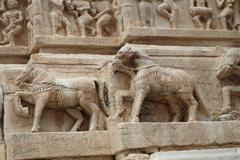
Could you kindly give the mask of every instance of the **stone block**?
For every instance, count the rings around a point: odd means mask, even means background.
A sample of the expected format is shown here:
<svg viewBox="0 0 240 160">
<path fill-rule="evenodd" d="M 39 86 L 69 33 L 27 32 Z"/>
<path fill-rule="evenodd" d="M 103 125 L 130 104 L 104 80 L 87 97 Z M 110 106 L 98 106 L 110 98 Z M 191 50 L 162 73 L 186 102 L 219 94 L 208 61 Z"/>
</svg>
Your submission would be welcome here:
<svg viewBox="0 0 240 160">
<path fill-rule="evenodd" d="M 150 160 L 239 160 L 240 158 L 240 149 L 238 148 L 233 148 L 231 149 L 219 149 L 201 150 L 182 151 L 163 152 L 155 153 L 152 156 L 151 154 Z"/>
<path fill-rule="evenodd" d="M 218 145 L 222 145 L 231 144 L 240 145 L 240 138 L 239 121 L 233 121 L 231 122 L 201 122 L 179 123 L 127 123 L 119 124 L 116 129 L 112 129 L 110 136 L 114 152 L 118 152 L 135 149 L 141 149 L 157 147 L 162 148 L 171 146 L 172 147 L 192 147 Z"/>
<path fill-rule="evenodd" d="M 48 133 L 26 134 L 17 134 L 10 136 L 7 140 L 7 144 L 8 148 L 7 153 L 9 160 L 15 160 L 36 159 L 45 159 L 43 158 L 50 159 L 68 157 L 86 157 L 91 156 L 89 157 L 102 156 L 112 156 L 112 154 L 107 131 L 95 131 L 97 132 L 63 133 Z"/>
</svg>

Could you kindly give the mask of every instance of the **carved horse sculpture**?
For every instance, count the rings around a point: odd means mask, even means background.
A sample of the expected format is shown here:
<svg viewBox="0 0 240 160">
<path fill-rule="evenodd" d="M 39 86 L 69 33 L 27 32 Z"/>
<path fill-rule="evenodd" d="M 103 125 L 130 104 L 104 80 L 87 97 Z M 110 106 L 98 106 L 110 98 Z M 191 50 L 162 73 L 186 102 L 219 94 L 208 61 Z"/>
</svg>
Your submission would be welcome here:
<svg viewBox="0 0 240 160">
<path fill-rule="evenodd" d="M 209 120 L 210 116 L 208 111 L 203 102 L 196 82 L 191 75 L 182 70 L 166 68 L 162 67 L 154 62 L 151 58 L 143 53 L 143 51 L 133 46 L 127 45 L 118 51 L 116 56 L 112 63 L 113 71 L 122 72 L 128 74 L 132 78 L 129 90 L 121 90 L 116 93 L 116 105 L 117 111 L 113 118 L 117 118 L 124 112 L 124 108 L 122 106 L 123 98 L 127 97 L 129 98 L 133 98 L 133 103 L 131 115 L 131 122 L 139 122 L 139 116 L 142 105 L 145 98 L 156 101 L 160 102 L 164 102 L 168 104 L 170 108 L 171 113 L 173 114 L 172 121 L 178 121 L 182 120 L 183 116 L 182 117 L 180 106 L 185 106 L 188 110 L 188 117 L 187 121 L 196 121 L 198 118 L 202 120 Z"/>
<path fill-rule="evenodd" d="M 31 64 L 28 64 L 26 70 L 20 74 L 16 80 L 16 84 L 25 89 L 22 91 L 16 91 L 14 99 L 14 105 L 16 113 L 21 116 L 27 117 L 29 112 L 27 107 L 22 107 L 21 100 L 22 100 L 30 104 L 35 105 L 34 109 L 33 126 L 31 130 L 33 132 L 38 132 L 40 129 L 40 121 L 44 108 L 49 108 L 56 109 L 61 108 L 66 109 L 70 116 L 76 119 L 76 121 L 71 131 L 76 131 L 81 125 L 84 119 L 80 111 L 82 108 L 85 113 L 89 114 L 90 118 L 89 130 L 97 130 L 99 108 L 95 102 L 96 98 L 98 95 L 97 90 L 98 80 L 95 78 L 84 78 L 84 77 L 68 79 L 58 79 L 46 70 L 35 66 Z"/>
<path fill-rule="evenodd" d="M 222 58 L 222 60 L 217 70 L 217 71 L 216 75 L 219 80 L 227 82 L 228 83 L 224 85 L 222 89 L 223 99 L 223 104 L 222 108 L 221 113 L 224 114 L 231 112 L 233 108 L 232 109 L 231 100 L 231 96 L 232 94 L 239 95 L 240 91 L 239 79 L 240 75 L 240 50 L 235 48 L 233 49 L 228 49 L 228 53 L 227 51 Z M 235 84 L 234 81 L 232 83 L 231 79 L 233 79 L 235 78 L 238 83 Z"/>
</svg>

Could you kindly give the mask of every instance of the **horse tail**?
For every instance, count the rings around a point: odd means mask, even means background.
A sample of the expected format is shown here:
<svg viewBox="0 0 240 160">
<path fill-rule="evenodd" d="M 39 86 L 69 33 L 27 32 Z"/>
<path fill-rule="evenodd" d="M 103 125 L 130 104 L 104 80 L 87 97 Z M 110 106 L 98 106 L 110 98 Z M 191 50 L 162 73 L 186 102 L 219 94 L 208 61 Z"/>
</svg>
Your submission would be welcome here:
<svg viewBox="0 0 240 160">
<path fill-rule="evenodd" d="M 94 81 L 95 84 L 97 97 L 101 108 L 106 116 L 109 116 L 110 115 L 110 111 L 108 105 L 110 104 L 108 103 L 107 88 L 105 82 L 101 82 L 100 80 L 96 79 Z"/>
<path fill-rule="evenodd" d="M 199 113 L 199 117 L 201 120 L 210 121 L 212 119 L 210 114 L 208 110 L 204 101 L 203 100 L 203 96 L 202 98 L 201 92 L 198 85 L 196 84 L 195 83 L 194 89 L 194 93 L 193 93 L 195 98 L 198 103 L 198 109 L 197 113 Z"/>
</svg>

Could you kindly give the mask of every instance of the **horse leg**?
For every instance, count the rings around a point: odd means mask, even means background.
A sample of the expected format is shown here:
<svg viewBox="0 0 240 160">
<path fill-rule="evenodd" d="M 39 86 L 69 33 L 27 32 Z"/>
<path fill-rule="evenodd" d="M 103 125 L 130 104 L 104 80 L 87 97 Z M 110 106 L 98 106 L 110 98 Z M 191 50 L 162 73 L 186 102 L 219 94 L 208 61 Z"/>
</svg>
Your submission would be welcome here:
<svg viewBox="0 0 240 160">
<path fill-rule="evenodd" d="M 230 112 L 232 107 L 231 106 L 231 88 L 234 88 L 231 86 L 225 86 L 222 88 L 223 100 L 223 105 L 221 110 L 221 114 L 225 114 Z"/>
<path fill-rule="evenodd" d="M 126 97 L 132 97 L 132 92 L 129 90 L 119 90 L 121 91 L 117 91 L 115 98 L 116 98 L 116 112 L 114 116 L 112 117 L 115 119 L 123 114 L 124 110 L 122 103 L 123 102 L 123 98 Z"/>
<path fill-rule="evenodd" d="M 14 104 L 14 110 L 17 115 L 24 117 L 28 117 L 29 111 L 27 107 L 23 107 L 21 103 L 21 99 L 28 101 L 26 102 L 31 102 L 30 98 L 32 95 L 32 93 L 30 92 L 16 92 L 14 96 L 13 102 Z"/>
<path fill-rule="evenodd" d="M 185 93 L 180 95 L 180 96 L 183 103 L 184 104 L 188 107 L 188 121 L 187 119 L 188 123 L 190 121 L 196 121 L 196 114 L 198 106 L 198 104 L 193 95 L 193 94 L 190 93 L 186 94 L 186 92 L 182 92 Z"/>
<path fill-rule="evenodd" d="M 175 99 L 171 100 L 169 102 L 170 111 L 172 115 L 171 122 L 180 122 L 182 117 L 182 116 L 179 104 L 177 103 Z"/>
<path fill-rule="evenodd" d="M 81 112 L 82 111 L 77 110 L 79 109 L 72 108 L 68 108 L 67 110 L 66 108 L 66 112 L 75 120 L 76 120 L 76 121 L 71 130 L 71 132 L 75 132 L 79 129 L 82 124 L 84 120 L 84 118 Z"/>
<path fill-rule="evenodd" d="M 34 115 L 33 126 L 31 130 L 31 132 L 39 132 L 40 128 L 40 122 L 43 110 L 47 103 L 48 103 L 50 95 L 47 93 L 42 93 L 41 95 L 40 93 L 36 99 L 36 102 L 34 111 Z"/>
<path fill-rule="evenodd" d="M 229 113 L 233 109 L 231 105 L 231 95 L 232 93 L 239 94 L 240 92 L 240 86 L 234 85 L 236 86 L 232 85 L 228 85 L 230 86 L 226 86 L 222 88 L 223 100 L 223 106 L 221 112 L 223 114 Z"/>
<path fill-rule="evenodd" d="M 136 93 L 133 104 L 131 115 L 131 122 L 139 122 L 139 116 L 142 105 L 143 102 L 146 96 L 149 91 L 150 88 L 148 87 L 146 88 L 137 90 Z M 144 87 L 146 87 L 145 85 Z"/>
<path fill-rule="evenodd" d="M 79 102 L 80 104 L 84 109 L 90 116 L 89 132 L 90 131 L 97 130 L 98 119 L 99 109 L 97 105 L 93 102 L 94 101 L 88 98 L 90 97 L 87 97 L 87 98 L 83 96 L 83 97 L 80 98 Z"/>
</svg>

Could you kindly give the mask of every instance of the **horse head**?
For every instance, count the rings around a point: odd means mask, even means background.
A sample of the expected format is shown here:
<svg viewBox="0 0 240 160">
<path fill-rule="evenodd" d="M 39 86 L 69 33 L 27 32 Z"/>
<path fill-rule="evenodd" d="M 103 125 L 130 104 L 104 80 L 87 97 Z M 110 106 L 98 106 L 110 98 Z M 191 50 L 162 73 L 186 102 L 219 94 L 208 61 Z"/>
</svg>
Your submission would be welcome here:
<svg viewBox="0 0 240 160">
<path fill-rule="evenodd" d="M 112 62 L 112 68 L 114 72 L 118 72 L 117 71 L 126 73 L 131 76 L 134 76 L 135 74 L 134 72 L 137 67 L 136 60 L 137 59 L 139 58 L 142 51 L 135 47 L 131 46 L 127 44 L 128 45 L 123 46 L 117 53 L 115 57 Z"/>
<path fill-rule="evenodd" d="M 33 75 L 34 65 L 33 65 L 30 63 L 29 63 L 24 71 L 16 78 L 15 83 L 15 84 L 19 86 L 20 85 L 23 83 L 27 83 L 31 82 L 31 81 L 33 77 Z"/>
</svg>

